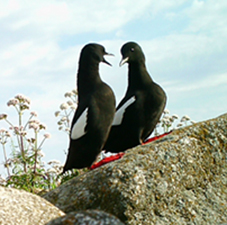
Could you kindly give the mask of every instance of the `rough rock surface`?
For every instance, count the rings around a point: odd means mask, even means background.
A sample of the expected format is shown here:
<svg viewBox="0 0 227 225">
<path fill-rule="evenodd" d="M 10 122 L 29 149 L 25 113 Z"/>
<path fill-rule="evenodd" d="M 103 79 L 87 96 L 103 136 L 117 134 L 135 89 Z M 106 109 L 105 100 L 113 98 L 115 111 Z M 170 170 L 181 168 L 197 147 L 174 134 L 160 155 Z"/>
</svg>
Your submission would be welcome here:
<svg viewBox="0 0 227 225">
<path fill-rule="evenodd" d="M 124 225 L 120 220 L 116 218 L 116 217 L 104 212 L 97 210 L 88 210 L 84 211 L 72 212 L 65 216 L 55 219 L 48 223 L 47 225 Z"/>
<path fill-rule="evenodd" d="M 217 118 L 203 122 L 198 123 L 182 129 L 176 130 L 166 137 L 158 141 L 142 146 L 137 147 L 127 151 L 126 155 L 121 159 L 103 166 L 73 179 L 45 195 L 46 199 L 67 213 L 78 210 L 97 209 L 111 213 L 127 224 L 183 224 L 221 224 L 227 222 L 227 113 Z"/>
<path fill-rule="evenodd" d="M 29 193 L 25 191 L 11 188 L 0 187 L 0 224 L 3 225 L 43 225 L 52 219 L 56 218 L 60 216 L 64 215 L 64 213 L 44 199 L 36 195 Z"/>
</svg>

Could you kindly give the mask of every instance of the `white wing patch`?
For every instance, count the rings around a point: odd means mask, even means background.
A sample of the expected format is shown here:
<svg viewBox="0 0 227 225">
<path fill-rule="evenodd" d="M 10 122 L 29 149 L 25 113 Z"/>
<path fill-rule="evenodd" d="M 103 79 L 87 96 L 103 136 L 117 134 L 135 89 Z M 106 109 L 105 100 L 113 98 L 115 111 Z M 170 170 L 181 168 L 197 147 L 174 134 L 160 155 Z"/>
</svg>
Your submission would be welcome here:
<svg viewBox="0 0 227 225">
<path fill-rule="evenodd" d="M 134 95 L 133 97 L 132 97 L 128 100 L 116 111 L 114 119 L 112 124 L 113 126 L 118 125 L 120 125 L 123 119 L 123 116 L 127 107 L 131 105 L 136 99 Z"/>
<path fill-rule="evenodd" d="M 85 133 L 85 128 L 87 124 L 87 119 L 88 107 L 87 107 L 80 116 L 76 122 L 73 126 L 72 130 L 71 131 L 71 139 L 75 140 L 83 136 L 86 132 Z"/>
</svg>

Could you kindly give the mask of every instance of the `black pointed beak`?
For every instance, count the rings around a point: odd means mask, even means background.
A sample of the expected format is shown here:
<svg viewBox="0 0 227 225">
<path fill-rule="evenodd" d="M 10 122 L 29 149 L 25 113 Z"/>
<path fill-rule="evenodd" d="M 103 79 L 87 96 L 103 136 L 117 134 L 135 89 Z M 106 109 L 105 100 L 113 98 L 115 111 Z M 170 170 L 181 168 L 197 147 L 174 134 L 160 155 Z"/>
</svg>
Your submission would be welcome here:
<svg viewBox="0 0 227 225">
<path fill-rule="evenodd" d="M 103 62 L 109 65 L 110 66 L 112 66 L 108 61 L 107 62 L 103 56 Z M 109 53 L 105 53 L 105 55 L 112 56 L 114 56 L 114 54 Z"/>
<path fill-rule="evenodd" d="M 129 58 L 130 57 L 125 57 L 127 58 L 122 58 L 122 59 L 119 64 L 119 66 L 121 66 L 127 62 L 128 62 Z"/>
</svg>

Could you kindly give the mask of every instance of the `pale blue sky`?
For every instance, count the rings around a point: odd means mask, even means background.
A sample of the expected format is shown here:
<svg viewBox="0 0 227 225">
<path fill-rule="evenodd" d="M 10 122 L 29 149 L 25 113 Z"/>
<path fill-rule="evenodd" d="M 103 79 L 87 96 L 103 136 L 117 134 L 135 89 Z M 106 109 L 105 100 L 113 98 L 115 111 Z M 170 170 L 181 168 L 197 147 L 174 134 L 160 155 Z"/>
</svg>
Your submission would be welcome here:
<svg viewBox="0 0 227 225">
<path fill-rule="evenodd" d="M 43 147 L 46 161 L 55 158 L 64 163 L 65 157 L 63 150 L 67 150 L 68 140 L 65 134 L 57 130 L 56 119 L 53 114 L 64 100 L 64 93 L 74 88 L 76 84 L 75 74 L 78 68 L 78 58 L 81 48 L 89 42 L 96 42 L 104 45 L 107 51 L 113 53 L 116 57 L 105 57 L 114 66 L 112 67 L 102 64 L 100 68 L 101 77 L 113 88 L 118 102 L 124 94 L 127 84 L 127 65 L 119 68 L 120 54 L 120 48 L 125 42 L 133 40 L 140 44 L 145 54 L 147 67 L 152 78 L 164 88 L 168 96 L 167 108 L 173 113 L 182 116 L 186 114 L 190 116 L 192 120 L 200 121 L 219 116 L 227 111 L 227 25 L 227 1 L 219 0 L 161 0 L 157 1 L 153 0 L 138 1 L 134 0 L 124 0 L 108 1 L 102 0 L 92 1 L 86 0 L 62 1 L 52 0 L 28 1 L 24 0 L 18 1 L 11 0 L 0 2 L 0 58 L 1 78 L 0 113 L 7 112 L 15 120 L 13 109 L 6 106 L 6 102 L 20 92 L 32 100 L 32 109 L 38 112 L 39 119 L 47 125 L 47 132 L 52 133 L 52 138 L 48 140 Z M 0 164 L 2 161 L 2 149 L 0 149 Z M 0 127 L 7 127 L 1 120 Z"/>
</svg>

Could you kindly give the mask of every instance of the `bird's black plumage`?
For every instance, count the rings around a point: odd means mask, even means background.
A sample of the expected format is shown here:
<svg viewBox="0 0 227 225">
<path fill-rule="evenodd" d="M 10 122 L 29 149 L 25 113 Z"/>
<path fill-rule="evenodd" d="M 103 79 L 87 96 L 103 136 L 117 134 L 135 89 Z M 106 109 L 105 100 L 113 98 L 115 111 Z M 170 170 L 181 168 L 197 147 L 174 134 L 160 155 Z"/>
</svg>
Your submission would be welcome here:
<svg viewBox="0 0 227 225">
<path fill-rule="evenodd" d="M 99 73 L 99 63 L 102 62 L 109 64 L 104 58 L 104 55 L 111 55 L 106 52 L 103 46 L 96 44 L 88 44 L 81 51 L 79 62 L 79 67 L 77 75 L 78 101 L 78 107 L 76 111 L 72 122 L 70 136 L 70 141 L 67 159 L 64 167 L 63 172 L 73 168 L 79 168 L 90 167 L 98 155 L 101 151 L 109 133 L 114 116 L 115 110 L 115 97 L 110 87 L 101 80 Z"/>
<path fill-rule="evenodd" d="M 110 133 L 106 143 L 103 149 L 109 152 L 121 152 L 133 147 L 142 143 L 147 139 L 154 129 L 160 118 L 166 103 L 166 95 L 162 88 L 152 80 L 146 69 L 145 62 L 145 57 L 141 48 L 136 42 L 128 42 L 122 46 L 121 53 L 123 57 L 120 66 L 127 62 L 128 64 L 128 87 L 125 95 L 117 107 L 116 113 Z"/>
</svg>

